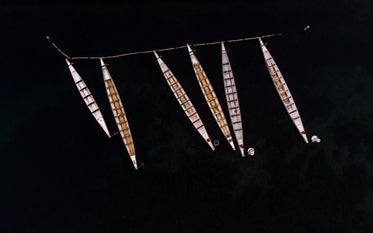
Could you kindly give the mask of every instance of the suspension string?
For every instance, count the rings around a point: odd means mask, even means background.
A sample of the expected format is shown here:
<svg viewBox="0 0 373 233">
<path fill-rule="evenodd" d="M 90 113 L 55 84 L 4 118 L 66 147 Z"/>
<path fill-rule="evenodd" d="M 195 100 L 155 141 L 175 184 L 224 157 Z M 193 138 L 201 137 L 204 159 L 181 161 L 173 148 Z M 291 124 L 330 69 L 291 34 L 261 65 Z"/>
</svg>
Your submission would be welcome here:
<svg viewBox="0 0 373 233">
<path fill-rule="evenodd" d="M 47 40 L 52 44 L 52 46 L 56 48 L 59 53 L 60 53 L 68 59 L 75 60 L 81 60 L 106 59 L 110 59 L 128 56 L 133 55 L 144 54 L 153 53 L 154 51 L 159 52 L 174 50 L 185 48 L 187 47 L 186 45 L 175 47 L 166 48 L 160 49 L 150 50 L 134 52 L 127 53 L 109 56 L 97 57 L 87 57 L 89 56 L 83 57 L 71 57 L 64 53 L 56 44 L 52 42 L 49 36 L 46 36 Z M 203 43 L 191 44 L 192 47 L 203 46 L 220 44 L 222 42 L 230 43 L 243 41 L 252 40 L 260 38 L 264 38 L 278 36 L 283 35 L 280 33 L 276 33 L 278 34 L 272 34 L 261 36 L 236 39 L 224 41 L 210 42 Z"/>
<path fill-rule="evenodd" d="M 68 59 L 71 59 L 71 57 L 70 57 L 64 53 L 61 49 L 59 49 L 55 43 L 51 41 L 50 37 L 48 36 L 46 36 L 46 39 L 50 42 L 53 47 L 57 49 L 58 53 L 59 52 Z"/>
<path fill-rule="evenodd" d="M 193 44 L 190 46 L 194 47 L 200 46 L 213 45 L 222 43 L 219 41 L 217 42 L 211 42 L 203 43 Z"/>
</svg>

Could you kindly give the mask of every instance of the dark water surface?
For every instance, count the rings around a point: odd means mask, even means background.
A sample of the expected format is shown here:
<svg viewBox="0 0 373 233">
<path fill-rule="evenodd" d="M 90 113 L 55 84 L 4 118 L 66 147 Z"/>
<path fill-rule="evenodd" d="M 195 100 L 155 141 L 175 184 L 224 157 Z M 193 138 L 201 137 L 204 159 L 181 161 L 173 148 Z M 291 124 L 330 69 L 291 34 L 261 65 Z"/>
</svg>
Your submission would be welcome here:
<svg viewBox="0 0 373 233">
<path fill-rule="evenodd" d="M 295 1 L 250 3 L 198 2 L 165 2 L 149 3 L 145 1 L 103 5 L 88 1 L 84 3 L 7 3 L 0 7 L 2 71 L 0 152 L 3 202 L 1 209 L 4 215 L 0 221 L 0 232 L 268 232 L 372 232 L 373 193 L 372 124 L 373 57 L 372 52 L 373 5 L 367 1 L 340 1 L 336 4 L 319 1 L 304 3 Z M 309 137 L 315 134 L 323 141 L 319 144 L 305 144 L 284 110 L 268 74 L 257 41 L 226 44 L 238 87 L 243 120 L 245 146 L 257 149 L 254 157 L 241 158 L 239 151 L 232 151 L 214 121 L 197 83 L 186 49 L 160 53 L 181 83 L 199 112 L 212 139 L 221 141 L 213 153 L 187 119 L 170 91 L 152 54 L 125 57 L 106 61 L 121 96 L 133 134 L 138 160 L 146 166 L 135 172 L 119 137 L 109 140 L 90 114 L 74 86 L 64 60 L 44 38 L 48 34 L 69 56 L 101 56 L 197 43 L 263 35 L 279 32 L 284 36 L 265 39 L 267 46 L 280 68 L 295 99 Z M 75 67 L 89 86 L 102 110 L 111 131 L 115 129 L 106 95 L 98 61 L 74 61 Z M 223 107 L 226 111 L 221 69 L 220 46 L 196 47 L 195 52 L 211 81 Z M 311 29 L 302 31 L 307 24 Z"/>
</svg>

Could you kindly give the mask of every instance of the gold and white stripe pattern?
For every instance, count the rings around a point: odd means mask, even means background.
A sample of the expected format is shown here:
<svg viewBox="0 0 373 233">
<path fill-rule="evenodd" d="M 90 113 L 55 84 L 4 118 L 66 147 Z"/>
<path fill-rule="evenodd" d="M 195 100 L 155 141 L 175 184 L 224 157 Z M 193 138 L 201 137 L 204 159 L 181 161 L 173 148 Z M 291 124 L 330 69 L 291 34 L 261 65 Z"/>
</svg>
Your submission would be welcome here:
<svg viewBox="0 0 373 233">
<path fill-rule="evenodd" d="M 214 90 L 207 76 L 197 58 L 192 50 L 188 44 L 187 45 L 188 49 L 191 60 L 198 82 L 203 93 L 206 101 L 213 115 L 221 130 L 233 149 L 235 151 L 235 146 L 233 142 L 232 138 L 227 122 L 220 104 L 218 100 Z"/>
<path fill-rule="evenodd" d="M 100 59 L 106 90 L 110 105 L 119 131 L 123 142 L 134 165 L 135 169 L 138 169 L 134 144 L 133 141 L 132 136 L 124 108 L 117 90 L 109 72 L 107 68 L 102 59 Z"/>
<path fill-rule="evenodd" d="M 276 63 L 261 39 L 262 38 L 258 38 L 263 54 L 265 61 L 267 67 L 277 91 L 283 103 L 285 108 L 294 124 L 300 133 L 305 142 L 308 143 L 308 139 L 306 133 L 304 129 L 303 124 L 293 98 L 287 85 Z"/>
<path fill-rule="evenodd" d="M 176 78 L 172 72 L 154 50 L 154 54 L 157 60 L 166 80 L 168 84 L 185 113 L 194 126 L 211 148 L 213 150 L 215 149 L 207 132 L 204 125 L 197 112 L 194 106 L 190 100 L 188 96 Z"/>
</svg>

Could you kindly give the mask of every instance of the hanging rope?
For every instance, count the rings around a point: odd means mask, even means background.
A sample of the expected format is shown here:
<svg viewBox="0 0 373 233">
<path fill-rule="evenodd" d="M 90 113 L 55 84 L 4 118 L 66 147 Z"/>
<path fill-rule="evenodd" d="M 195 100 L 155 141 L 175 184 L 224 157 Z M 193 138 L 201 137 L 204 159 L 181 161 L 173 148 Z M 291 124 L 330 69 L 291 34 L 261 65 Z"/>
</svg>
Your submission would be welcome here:
<svg viewBox="0 0 373 233">
<path fill-rule="evenodd" d="M 68 59 L 70 59 L 70 57 L 63 52 L 63 51 L 58 48 L 56 44 L 52 42 L 49 36 L 46 36 L 46 39 L 50 42 L 53 47 L 57 49 L 58 53 L 59 52 Z"/>
<path fill-rule="evenodd" d="M 128 56 L 133 55 L 144 54 L 153 53 L 153 51 L 159 52 L 180 49 L 188 47 L 186 45 L 175 47 L 159 49 L 151 50 L 126 53 L 116 55 L 99 57 L 71 57 L 69 56 L 60 49 L 58 48 L 56 44 L 52 42 L 49 36 L 45 38 L 50 42 L 53 47 L 57 49 L 57 51 L 70 60 L 81 60 L 106 59 L 110 59 Z M 192 47 L 203 46 L 219 44 L 222 42 L 229 43 L 244 41 L 257 39 L 260 38 L 264 38 L 278 36 L 283 35 L 280 33 L 276 33 L 278 34 L 272 34 L 261 36 L 256 37 L 252 37 L 223 41 L 211 42 L 203 43 L 191 44 Z"/>
</svg>

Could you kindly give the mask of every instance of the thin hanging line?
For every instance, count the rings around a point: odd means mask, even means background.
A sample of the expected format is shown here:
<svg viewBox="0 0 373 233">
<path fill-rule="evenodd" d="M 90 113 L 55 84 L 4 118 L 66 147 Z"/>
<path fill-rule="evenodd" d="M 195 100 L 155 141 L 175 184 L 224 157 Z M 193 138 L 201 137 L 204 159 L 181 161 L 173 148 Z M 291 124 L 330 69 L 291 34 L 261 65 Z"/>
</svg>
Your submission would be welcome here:
<svg viewBox="0 0 373 233">
<path fill-rule="evenodd" d="M 50 42 L 53 47 L 57 49 L 58 53 L 59 52 L 68 59 L 70 59 L 72 58 L 67 55 L 60 49 L 58 47 L 54 42 L 52 42 L 49 36 L 46 36 L 46 39 Z"/>
<path fill-rule="evenodd" d="M 110 59 L 128 56 L 133 55 L 144 54 L 153 53 L 154 51 L 158 52 L 174 50 L 185 48 L 187 47 L 186 45 L 175 47 L 166 48 L 160 49 L 150 50 L 134 52 L 121 54 L 109 56 L 95 57 L 94 56 L 90 57 L 89 56 L 83 57 L 71 57 L 69 56 L 60 49 L 56 44 L 52 42 L 49 36 L 45 37 L 57 50 L 59 52 L 68 59 L 73 60 L 80 60 L 87 59 L 85 60 L 102 59 Z M 229 43 L 244 41 L 257 39 L 260 38 L 264 38 L 278 36 L 282 35 L 282 33 L 278 33 L 276 34 L 272 34 L 261 36 L 236 39 L 224 41 L 210 42 L 203 43 L 191 44 L 192 47 L 203 46 L 219 44 L 222 42 Z"/>
</svg>

